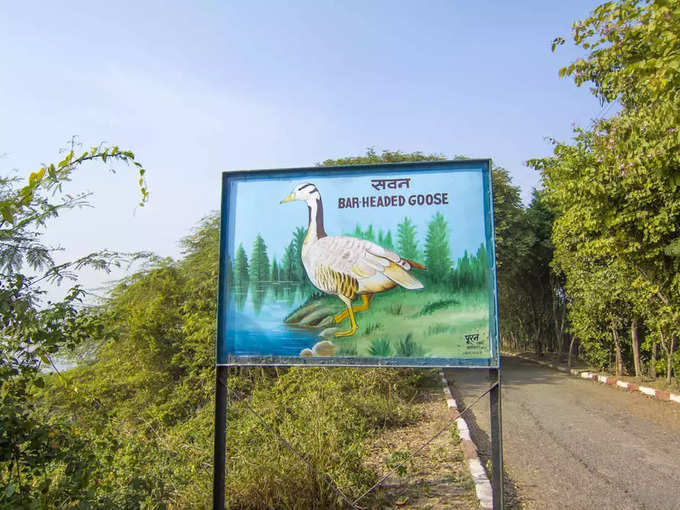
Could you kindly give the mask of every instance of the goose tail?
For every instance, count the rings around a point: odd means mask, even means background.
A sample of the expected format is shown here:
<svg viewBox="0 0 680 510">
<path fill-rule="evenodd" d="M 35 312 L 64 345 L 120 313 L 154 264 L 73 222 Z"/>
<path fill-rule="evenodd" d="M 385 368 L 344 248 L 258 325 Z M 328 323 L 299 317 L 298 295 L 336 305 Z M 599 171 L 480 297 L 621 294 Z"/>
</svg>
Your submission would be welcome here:
<svg viewBox="0 0 680 510">
<path fill-rule="evenodd" d="M 410 259 L 404 258 L 401 259 L 405 261 L 413 268 L 415 268 L 423 270 L 427 270 L 426 266 L 423 265 L 417 262 Z"/>
</svg>

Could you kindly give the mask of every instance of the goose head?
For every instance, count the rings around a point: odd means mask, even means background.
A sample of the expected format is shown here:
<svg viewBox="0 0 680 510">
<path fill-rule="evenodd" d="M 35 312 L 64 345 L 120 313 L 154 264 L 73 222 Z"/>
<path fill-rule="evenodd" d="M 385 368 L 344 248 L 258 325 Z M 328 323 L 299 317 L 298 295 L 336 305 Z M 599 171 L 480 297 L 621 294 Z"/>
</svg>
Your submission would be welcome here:
<svg viewBox="0 0 680 510">
<path fill-rule="evenodd" d="M 284 203 L 292 201 L 304 201 L 311 206 L 315 202 L 320 201 L 320 195 L 315 185 L 310 183 L 297 185 L 290 194 L 279 203 Z"/>
</svg>

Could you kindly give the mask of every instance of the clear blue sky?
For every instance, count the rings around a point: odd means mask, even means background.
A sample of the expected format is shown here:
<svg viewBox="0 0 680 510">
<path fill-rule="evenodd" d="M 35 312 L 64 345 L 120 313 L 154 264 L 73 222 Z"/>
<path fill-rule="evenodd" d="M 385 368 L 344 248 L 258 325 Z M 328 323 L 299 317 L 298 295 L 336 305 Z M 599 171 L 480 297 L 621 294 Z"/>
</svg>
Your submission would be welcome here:
<svg viewBox="0 0 680 510">
<path fill-rule="evenodd" d="M 133 149 L 148 169 L 152 200 L 146 208 L 135 209 L 137 198 L 133 173 L 122 169 L 113 176 L 98 168 L 89 168 L 75 179 L 69 190 L 92 190 L 95 208 L 69 213 L 50 228 L 50 242 L 64 246 L 64 257 L 80 255 L 93 249 L 148 250 L 174 257 L 179 255 L 178 241 L 204 215 L 219 207 L 220 177 L 222 170 L 308 166 L 323 160 L 362 153 L 368 147 L 488 157 L 509 170 L 527 198 L 538 177 L 523 162 L 551 151 L 544 137 L 569 138 L 572 123 L 586 125 L 603 110 L 587 90 L 557 77 L 558 68 L 581 54 L 569 46 L 551 54 L 550 42 L 556 35 L 569 36 L 571 23 L 586 16 L 598 2 L 581 0 L 508 2 L 455 0 L 419 2 L 358 1 L 236 2 L 88 2 L 5 2 L 0 17 L 0 146 L 2 174 L 16 168 L 23 175 L 58 157 L 57 151 L 74 134 L 87 145 L 105 141 Z M 102 281 L 102 277 L 88 275 L 90 285 Z"/>
</svg>

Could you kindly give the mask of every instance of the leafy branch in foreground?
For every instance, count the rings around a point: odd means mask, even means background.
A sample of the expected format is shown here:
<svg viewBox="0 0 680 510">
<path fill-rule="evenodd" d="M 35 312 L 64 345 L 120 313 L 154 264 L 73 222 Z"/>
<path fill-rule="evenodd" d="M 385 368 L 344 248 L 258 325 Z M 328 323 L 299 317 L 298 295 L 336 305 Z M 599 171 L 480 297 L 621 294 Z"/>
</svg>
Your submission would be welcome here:
<svg viewBox="0 0 680 510">
<path fill-rule="evenodd" d="M 73 349 L 92 336 L 100 336 L 104 325 L 82 306 L 86 291 L 77 284 L 78 271 L 86 267 L 107 271 L 147 256 L 147 254 L 122 254 L 105 250 L 96 252 L 67 263 L 56 264 L 52 255 L 53 249 L 41 242 L 48 220 L 58 216 L 61 211 L 87 204 L 88 193 L 66 194 L 63 189 L 75 170 L 88 162 L 132 164 L 138 173 L 138 184 L 141 195 L 140 205 L 144 205 L 148 199 L 144 168 L 131 151 L 99 145 L 77 156 L 73 142 L 71 149 L 59 163 L 46 165 L 29 175 L 27 180 L 0 176 L 0 506 L 19 508 L 36 502 L 45 507 L 61 507 L 58 500 L 48 501 L 48 493 L 59 494 L 60 501 L 78 497 L 86 485 L 91 468 L 81 440 L 72 435 L 69 422 L 55 420 L 36 412 L 32 402 L 35 392 L 44 386 L 43 371 L 46 365 L 53 367 L 52 356 L 67 349 Z M 66 280 L 73 282 L 61 300 L 54 302 L 47 300 L 43 283 L 59 284 Z M 62 474 L 50 481 L 55 471 Z"/>
</svg>

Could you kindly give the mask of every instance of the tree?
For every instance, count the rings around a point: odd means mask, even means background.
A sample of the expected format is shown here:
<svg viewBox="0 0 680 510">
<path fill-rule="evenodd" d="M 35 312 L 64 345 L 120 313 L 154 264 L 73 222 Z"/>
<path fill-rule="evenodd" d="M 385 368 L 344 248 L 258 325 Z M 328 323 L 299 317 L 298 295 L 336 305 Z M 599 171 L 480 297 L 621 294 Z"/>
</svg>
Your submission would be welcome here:
<svg viewBox="0 0 680 510">
<path fill-rule="evenodd" d="M 50 219 L 57 217 L 63 211 L 87 204 L 87 194 L 68 195 L 61 190 L 80 165 L 90 161 L 103 163 L 120 162 L 131 163 L 138 169 L 142 206 L 149 197 L 144 182 L 145 170 L 131 151 L 101 145 L 79 155 L 75 153 L 76 146 L 72 142 L 71 149 L 59 163 L 47 165 L 29 175 L 27 182 L 4 177 L 0 178 L 0 335 L 0 409 L 0 506 L 11 508 L 28 507 L 36 503 L 53 507 L 54 496 L 76 499 L 83 495 L 93 468 L 90 464 L 85 442 L 75 434 L 68 420 L 52 420 L 36 410 L 32 396 L 45 384 L 43 370 L 45 366 L 53 367 L 52 356 L 65 350 L 72 350 L 103 328 L 102 323 L 93 318 L 81 305 L 86 292 L 77 283 L 77 270 L 86 267 L 107 270 L 137 257 L 105 251 L 93 253 L 71 262 L 56 264 L 52 256 L 53 250 L 42 242 L 42 235 Z M 63 283 L 72 282 L 62 300 L 54 302 L 44 300 L 43 282 Z M 49 474 L 57 470 L 64 472 L 59 480 L 53 482 Z"/>
<path fill-rule="evenodd" d="M 392 234 L 390 230 L 389 231 L 388 229 L 383 238 L 382 243 L 381 245 L 385 248 L 392 250 L 395 250 L 392 238 Z"/>
<path fill-rule="evenodd" d="M 271 281 L 274 282 L 278 282 L 279 280 L 279 270 L 277 262 L 275 255 L 272 259 L 271 266 Z"/>
<path fill-rule="evenodd" d="M 405 217 L 402 223 L 399 224 L 397 228 L 397 233 L 398 243 L 397 248 L 400 256 L 410 259 L 417 259 L 419 256 L 416 234 L 416 227 L 408 217 Z"/>
<path fill-rule="evenodd" d="M 285 282 L 289 282 L 294 281 L 295 277 L 295 269 L 296 265 L 295 256 L 295 249 L 294 242 L 291 241 L 284 251 L 284 255 L 281 262 L 280 271 L 280 280 Z"/>
<path fill-rule="evenodd" d="M 249 272 L 250 276 L 250 281 L 260 283 L 267 281 L 270 277 L 270 267 L 267 252 L 266 245 L 259 233 L 255 239 L 250 261 L 250 268 Z"/>
<path fill-rule="evenodd" d="M 242 244 L 239 244 L 234 258 L 233 269 L 234 267 L 235 284 L 241 288 L 246 287 L 249 281 L 249 265 L 247 256 Z"/>
<path fill-rule="evenodd" d="M 449 233 L 449 228 L 442 214 L 437 212 L 429 223 L 428 228 L 425 245 L 425 264 L 428 269 L 427 274 L 431 281 L 443 283 L 449 278 L 452 264 L 448 239 Z"/>
<path fill-rule="evenodd" d="M 680 317 L 680 237 L 676 229 L 680 218 L 680 176 L 677 171 L 680 166 L 680 96 L 678 92 L 680 85 L 680 11 L 670 3 L 624 0 L 600 5 L 587 19 L 574 24 L 573 42 L 589 51 L 589 55 L 562 69 L 560 75 L 573 77 L 577 85 L 591 82 L 593 93 L 604 102 L 619 101 L 622 110 L 611 118 L 596 121 L 590 130 L 576 129 L 573 144 L 555 142 L 554 156 L 530 162 L 542 172 L 547 199 L 557 214 L 553 235 L 556 261 L 565 273 L 568 287 L 573 287 L 576 274 L 570 272 L 566 262 L 610 267 L 618 277 L 595 280 L 591 288 L 611 296 L 620 287 L 626 289 L 618 306 L 630 311 L 629 327 L 636 330 L 641 315 L 651 331 L 658 331 L 657 338 L 668 359 L 667 378 L 671 377 L 671 364 Z M 578 312 L 584 302 L 573 300 L 569 319 L 576 330 L 583 329 L 573 321 L 585 320 L 586 314 Z M 606 324 L 600 324 L 601 332 L 609 328 L 611 337 L 626 338 Z M 564 41 L 557 38 L 554 47 Z"/>
<path fill-rule="evenodd" d="M 297 227 L 293 234 L 293 253 L 294 257 L 291 259 L 293 270 L 291 274 L 293 280 L 297 282 L 308 282 L 305 269 L 302 263 L 302 248 L 306 234 L 306 229 L 302 227 Z"/>
<path fill-rule="evenodd" d="M 375 242 L 375 235 L 374 231 L 373 226 L 374 225 L 370 224 L 363 234 L 363 238 L 371 242 Z"/>
</svg>

